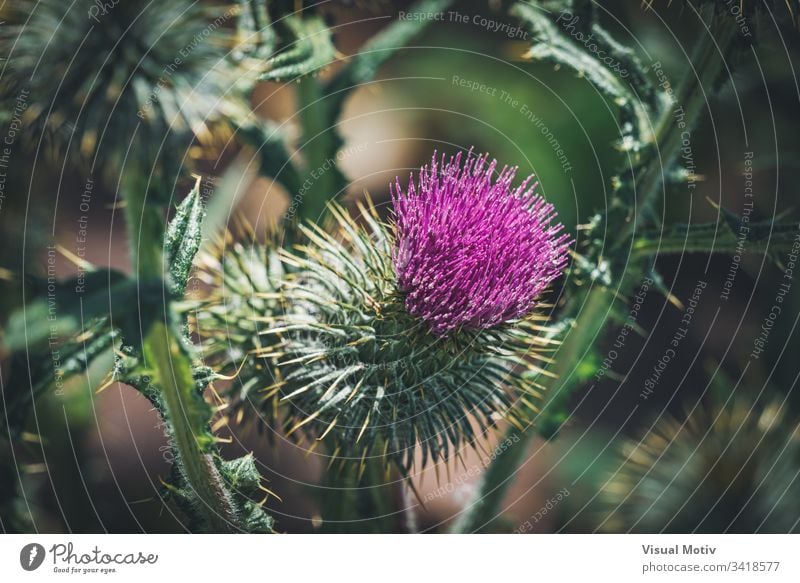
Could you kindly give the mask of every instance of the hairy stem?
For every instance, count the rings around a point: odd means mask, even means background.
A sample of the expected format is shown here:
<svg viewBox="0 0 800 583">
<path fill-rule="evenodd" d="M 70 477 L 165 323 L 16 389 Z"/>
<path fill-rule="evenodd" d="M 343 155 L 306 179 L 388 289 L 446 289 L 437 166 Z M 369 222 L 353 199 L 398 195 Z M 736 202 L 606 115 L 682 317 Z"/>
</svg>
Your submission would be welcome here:
<svg viewBox="0 0 800 583">
<path fill-rule="evenodd" d="M 204 403 L 197 403 L 202 398 L 195 391 L 189 359 L 182 351 L 179 342 L 163 323 L 157 321 L 151 327 L 144 344 L 145 357 L 149 368 L 153 371 L 153 381 L 160 389 L 173 442 L 184 477 L 198 498 L 199 505 L 211 532 L 235 532 L 235 511 L 227 493 L 221 476 L 215 465 L 212 455 L 207 451 L 210 444 L 210 437 L 205 430 L 198 432 L 196 427 L 206 425 Z"/>
</svg>

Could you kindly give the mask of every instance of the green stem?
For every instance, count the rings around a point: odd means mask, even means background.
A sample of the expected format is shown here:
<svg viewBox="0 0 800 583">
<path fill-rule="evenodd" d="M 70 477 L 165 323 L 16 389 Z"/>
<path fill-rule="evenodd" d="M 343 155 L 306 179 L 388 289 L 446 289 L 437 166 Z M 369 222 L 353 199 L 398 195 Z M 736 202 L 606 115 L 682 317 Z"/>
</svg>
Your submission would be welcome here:
<svg viewBox="0 0 800 583">
<path fill-rule="evenodd" d="M 325 213 L 328 201 L 337 196 L 347 183 L 338 168 L 336 157 L 341 141 L 336 132 L 335 120 L 331 120 L 330 105 L 321 88 L 317 79 L 312 76 L 306 76 L 297 83 L 298 106 L 303 132 L 303 151 L 307 164 L 306 179 L 299 192 L 294 193 L 292 203 L 296 208 L 297 217 L 300 222 L 307 221 L 319 222 Z"/>
<path fill-rule="evenodd" d="M 154 385 L 158 387 L 165 407 L 165 423 L 169 424 L 170 431 L 180 468 L 189 486 L 199 497 L 199 509 L 210 528 L 216 532 L 230 532 L 233 528 L 235 516 L 223 482 L 208 450 L 212 447 L 208 424 L 210 417 L 200 395 L 196 393 L 189 358 L 181 350 L 179 341 L 164 321 L 155 321 L 143 337 L 143 349 L 145 360 L 152 373 Z M 140 177 L 148 175 L 139 169 L 129 168 L 123 180 L 123 193 L 131 250 L 131 262 L 134 275 L 140 282 L 155 279 L 165 281 L 165 268 L 163 256 L 165 221 L 160 205 L 147 203 L 146 182 Z M 169 307 L 163 313 L 169 314 Z"/>
<path fill-rule="evenodd" d="M 523 462 L 528 449 L 525 444 L 530 443 L 525 434 L 511 427 L 503 438 L 516 445 L 507 449 L 490 464 L 482 476 L 479 495 L 475 497 L 465 509 L 452 527 L 452 532 L 464 534 L 477 533 L 487 528 L 502 512 L 501 504 L 513 479 Z M 527 432 L 528 437 L 533 432 Z"/>
<path fill-rule="evenodd" d="M 159 387 L 170 429 L 173 445 L 178 455 L 179 466 L 188 484 L 198 498 L 198 504 L 211 532 L 235 532 L 236 513 L 209 450 L 212 440 L 206 429 L 207 423 L 205 403 L 198 403 L 203 398 L 196 393 L 192 380 L 191 364 L 170 329 L 161 322 L 155 322 L 144 340 L 144 351 L 148 368 L 152 370 L 154 384 Z M 199 433 L 195 427 L 203 427 Z"/>
<path fill-rule="evenodd" d="M 339 468 L 331 468 L 326 474 L 325 483 L 318 493 L 318 499 L 323 520 L 322 533 L 372 533 L 379 534 L 396 530 L 395 520 L 396 510 L 394 506 L 395 488 L 387 482 L 390 478 L 383 460 L 377 456 L 365 459 L 363 468 L 359 460 L 350 460 L 343 462 Z"/>
<path fill-rule="evenodd" d="M 543 422 L 537 431 L 544 437 L 549 439 L 556 436 L 559 429 L 568 416 L 568 400 L 580 382 L 576 370 L 580 362 L 584 359 L 591 349 L 601 338 L 608 314 L 612 307 L 615 297 L 614 291 L 600 284 L 596 284 L 584 294 L 579 294 L 576 300 L 586 300 L 572 309 L 570 313 L 578 312 L 573 325 L 555 355 L 555 362 L 552 371 L 554 377 L 549 381 L 542 410 Z"/>
</svg>

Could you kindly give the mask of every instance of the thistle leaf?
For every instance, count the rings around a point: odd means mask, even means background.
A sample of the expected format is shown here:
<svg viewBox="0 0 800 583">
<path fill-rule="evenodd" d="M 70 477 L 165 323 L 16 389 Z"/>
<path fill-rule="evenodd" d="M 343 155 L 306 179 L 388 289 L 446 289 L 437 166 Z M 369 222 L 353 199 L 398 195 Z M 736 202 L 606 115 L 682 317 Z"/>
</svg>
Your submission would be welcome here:
<svg viewBox="0 0 800 583">
<path fill-rule="evenodd" d="M 200 195 L 200 179 L 198 178 L 194 187 L 188 196 L 178 205 L 175 216 L 169 224 L 165 233 L 164 252 L 169 271 L 171 291 L 178 296 L 183 295 L 190 274 L 195 256 L 200 247 L 202 240 L 202 224 L 206 213 Z"/>
<path fill-rule="evenodd" d="M 226 492 L 226 498 L 230 504 L 230 510 L 234 517 L 236 525 L 241 531 L 253 534 L 273 533 L 274 520 L 263 508 L 261 503 L 253 501 L 262 496 L 261 480 L 252 453 L 226 462 L 216 455 L 209 459 L 216 471 L 219 481 L 218 486 Z M 198 500 L 197 494 L 189 484 L 178 466 L 174 466 L 171 474 L 164 485 L 165 499 L 180 511 L 188 529 L 192 532 L 215 532 L 203 514 L 202 502 Z"/>
<path fill-rule="evenodd" d="M 332 63 L 336 58 L 337 53 L 332 41 L 331 33 L 320 14 L 294 13 L 282 17 L 274 24 L 282 38 L 283 50 L 276 56 L 267 60 L 268 70 L 260 76 L 261 81 L 291 81 L 316 72 Z"/>
<path fill-rule="evenodd" d="M 571 14 L 566 8 L 555 19 L 555 13 L 527 2 L 516 2 L 509 12 L 521 21 L 528 29 L 535 41 L 526 56 L 533 59 L 547 61 L 572 70 L 589 81 L 594 87 L 618 106 L 621 113 L 622 136 L 620 144 L 624 149 L 637 150 L 654 139 L 649 130 L 651 117 L 657 115 L 665 104 L 662 97 L 649 82 L 636 56 L 593 21 L 593 11 L 578 17 L 582 35 L 588 38 L 591 34 L 593 44 L 602 47 L 606 54 L 612 55 L 620 66 L 625 65 L 625 77 L 604 64 L 585 46 L 566 33 L 556 22 Z M 636 93 L 631 89 L 636 86 Z"/>
<path fill-rule="evenodd" d="M 632 253 L 637 256 L 665 255 L 698 252 L 725 254 L 750 253 L 767 253 L 774 257 L 776 253 L 787 252 L 800 245 L 800 222 L 776 222 L 772 219 L 760 220 L 750 220 L 749 215 L 739 215 L 721 207 L 718 221 L 712 223 L 692 224 L 676 224 L 662 231 L 654 230 L 641 232 L 633 243 Z"/>
<path fill-rule="evenodd" d="M 265 59 L 272 54 L 276 40 L 273 28 L 270 26 L 267 3 L 262 0 L 238 0 L 239 10 L 236 27 L 238 43 L 233 57 L 238 60 L 244 58 Z"/>
<path fill-rule="evenodd" d="M 0 416 L 0 434 L 4 434 L 13 438 L 19 434 L 35 401 L 48 390 L 55 386 L 60 386 L 76 375 L 84 373 L 97 358 L 116 348 L 119 335 L 108 329 L 104 321 L 97 324 L 83 334 L 80 341 L 72 339 L 60 345 L 56 353 L 48 349 L 39 351 L 33 350 L 27 353 L 19 351 L 12 354 L 8 363 L 8 382 L 3 389 L 3 412 Z"/>
<path fill-rule="evenodd" d="M 220 461 L 219 466 L 223 477 L 232 493 L 233 499 L 239 519 L 249 533 L 273 533 L 274 520 L 263 509 L 260 503 L 254 502 L 258 498 L 263 497 L 263 490 L 261 486 L 262 478 L 256 466 L 255 460 L 252 454 L 247 455 L 227 461 Z"/>
</svg>

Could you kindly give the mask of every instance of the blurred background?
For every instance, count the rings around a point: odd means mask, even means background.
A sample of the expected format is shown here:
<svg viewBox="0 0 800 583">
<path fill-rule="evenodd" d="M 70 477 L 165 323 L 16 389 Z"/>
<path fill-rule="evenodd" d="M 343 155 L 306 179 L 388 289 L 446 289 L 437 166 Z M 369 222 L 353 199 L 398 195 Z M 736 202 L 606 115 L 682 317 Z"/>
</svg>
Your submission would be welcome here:
<svg viewBox="0 0 800 583">
<path fill-rule="evenodd" d="M 800 312 L 800 283 L 789 287 L 759 359 L 749 357 L 785 277 L 786 257 L 743 256 L 729 293 L 722 293 L 733 262 L 730 256 L 687 253 L 658 259 L 658 266 L 676 303 L 654 289 L 644 292 L 636 322 L 637 332 L 611 355 L 621 325 L 609 324 L 602 352 L 610 356 L 608 371 L 575 395 L 567 428 L 554 441 L 534 440 L 505 503 L 505 514 L 489 529 L 504 532 L 577 532 L 642 530 L 781 531 L 797 527 L 796 503 L 782 510 L 800 471 L 794 420 L 800 414 L 797 316 Z M 433 151 L 450 153 L 471 146 L 538 178 L 541 192 L 554 203 L 568 231 L 580 238 L 580 227 L 607 204 L 611 180 L 630 154 L 619 148 L 618 112 L 582 77 L 525 58 L 531 40 L 488 22 L 514 24 L 496 2 L 457 2 L 458 17 L 436 22 L 384 65 L 377 81 L 351 93 L 339 124 L 345 142 L 336 159 L 350 186 L 338 198 L 349 204 L 368 193 L 380 205 L 388 202 L 388 185 L 428 161 Z M 0 517 L 3 531 L 78 532 L 170 532 L 182 529 L 156 494 L 169 469 L 171 457 L 158 416 L 139 393 L 117 383 L 92 391 L 111 362 L 96 362 L 87 377 L 76 377 L 38 401 L 20 442 L 1 452 Z M 669 187 L 660 213 L 665 224 L 716 221 L 715 202 L 738 214 L 745 208 L 746 171 L 751 171 L 756 215 L 764 219 L 796 211 L 800 133 L 798 127 L 797 36 L 791 28 L 767 23 L 756 48 L 731 67 L 732 77 L 711 100 L 690 140 L 697 188 Z M 49 155 L 45 141 L 14 139 L 12 165 L 4 170 L 0 207 L 0 321 L 22 305 L 27 275 L 67 277 L 78 272 L 73 262 L 51 246 L 76 249 L 76 237 L 86 236 L 85 261 L 130 272 L 127 242 L 114 179 L 74 169 L 67 154 Z M 233 426 L 220 429 L 226 458 L 253 451 L 271 492 L 267 505 L 281 532 L 314 532 L 320 524 L 314 492 L 325 469 L 320 460 L 284 439 L 270 445 L 256 426 Z M 682 2 L 662 2 L 648 10 L 641 2 L 603 2 L 603 20 L 609 30 L 624 37 L 645 63 L 658 63 L 675 83 L 690 71 L 687 53 L 702 27 Z M 240 213 L 262 228 L 280 219 L 292 196 L 270 179 L 239 170 L 255 157 L 252 151 L 223 140 L 223 148 L 185 144 L 213 200 L 215 186 L 239 171 L 241 193 L 230 216 Z M 414 479 L 419 496 L 409 498 L 421 531 L 446 531 L 475 490 L 486 454 L 464 451 L 463 460 L 419 473 Z M 326 15 L 341 55 L 349 55 L 406 8 L 406 2 L 333 3 Z M 302 158 L 295 83 L 263 82 L 254 89 L 249 104 L 258 115 L 281 126 Z M 682 511 L 665 518 L 643 502 L 647 488 L 683 501 Z M 10 352 L 0 347 L 3 392 L 9 392 Z M 191 188 L 193 178 L 180 175 L 175 182 L 176 201 Z M 679 329 L 686 329 L 666 366 L 659 366 Z M 637 477 L 642 467 L 656 468 L 643 481 Z M 7 117 L 3 137 L 16 131 Z M 691 322 L 683 320 L 694 295 Z M 646 447 L 627 449 L 644 437 Z M 338 64 L 319 73 L 325 79 Z"/>
</svg>

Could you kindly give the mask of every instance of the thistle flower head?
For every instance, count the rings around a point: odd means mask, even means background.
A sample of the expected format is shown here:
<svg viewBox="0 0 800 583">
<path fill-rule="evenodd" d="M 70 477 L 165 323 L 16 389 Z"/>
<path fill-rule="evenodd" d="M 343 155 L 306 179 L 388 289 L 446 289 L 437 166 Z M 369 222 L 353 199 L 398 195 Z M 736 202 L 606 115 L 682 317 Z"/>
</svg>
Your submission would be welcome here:
<svg viewBox="0 0 800 583">
<path fill-rule="evenodd" d="M 439 162 L 434 154 L 430 166 L 421 168 L 416 185 L 412 175 L 407 190 L 397 180 L 392 190 L 396 221 L 393 260 L 398 287 L 405 295 L 405 306 L 409 313 L 426 321 L 435 334 L 442 336 L 461 328 L 484 329 L 519 318 L 532 310 L 538 297 L 565 267 L 570 239 L 562 230 L 562 224 L 552 224 L 556 215 L 553 206 L 534 193 L 537 184 L 531 175 L 516 187 L 512 186 L 517 168 L 506 166 L 497 174 L 497 160 L 488 163 L 488 155 L 476 156 L 470 151 L 463 164 L 461 154 Z"/>
<path fill-rule="evenodd" d="M 297 440 L 325 438 L 332 456 L 360 460 L 374 454 L 406 470 L 416 461 L 447 460 L 463 446 L 477 446 L 479 438 L 503 418 L 519 427 L 529 423 L 539 395 L 536 382 L 544 352 L 555 342 L 542 333 L 546 315 L 530 312 L 536 296 L 562 269 L 567 239 L 548 225 L 553 209 L 530 194 L 527 183 L 512 191 L 513 170 L 505 169 L 496 183 L 491 181 L 492 166 L 485 168 L 486 158 L 470 158 L 462 171 L 458 156 L 438 178 L 435 165 L 422 171 L 419 188 L 396 194 L 396 224 L 383 224 L 373 206 L 362 207 L 359 223 L 340 207 L 332 206 L 333 231 L 313 226 L 300 227 L 307 243 L 290 252 L 254 242 L 251 247 L 225 241 L 214 256 L 200 258 L 201 276 L 206 276 L 214 291 L 194 304 L 194 324 L 209 364 L 226 373 L 240 371 L 230 399 L 240 415 L 253 414 Z M 432 237 L 457 236 L 468 253 L 444 243 L 437 245 Z M 457 231 L 473 228 L 475 237 L 462 237 Z M 498 248 L 498 242 L 514 252 L 509 254 Z M 459 296 L 459 285 L 472 295 Z M 471 257 L 493 264 L 484 267 Z M 516 317 L 514 324 L 496 325 Z"/>
</svg>

